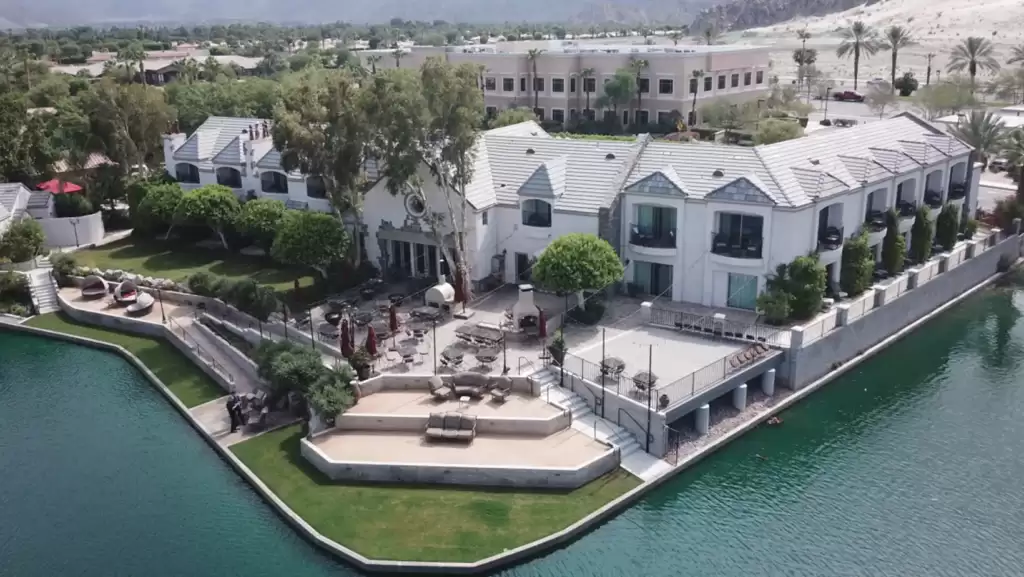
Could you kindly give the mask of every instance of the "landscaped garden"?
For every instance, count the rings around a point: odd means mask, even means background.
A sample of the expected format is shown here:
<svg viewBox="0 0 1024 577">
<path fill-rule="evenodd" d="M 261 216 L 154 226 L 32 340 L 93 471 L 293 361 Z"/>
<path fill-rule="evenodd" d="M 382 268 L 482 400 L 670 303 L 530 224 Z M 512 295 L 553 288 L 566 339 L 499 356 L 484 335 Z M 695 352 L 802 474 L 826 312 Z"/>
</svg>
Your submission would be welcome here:
<svg viewBox="0 0 1024 577">
<path fill-rule="evenodd" d="M 300 453 L 301 428 L 297 425 L 270 432 L 233 446 L 229 449 L 297 514 L 326 537 L 370 558 L 428 562 L 473 562 L 528 543 L 563 529 L 640 484 L 640 480 L 619 469 L 576 490 L 567 492 L 526 492 L 496 489 L 477 490 L 452 488 L 338 484 L 331 481 L 308 463 Z"/>
<path fill-rule="evenodd" d="M 220 387 L 194 364 L 170 344 L 162 339 L 132 335 L 103 328 L 80 324 L 61 313 L 51 313 L 31 318 L 26 324 L 30 326 L 93 339 L 119 345 L 134 355 L 150 369 L 186 407 L 190 408 L 221 397 L 227 394 Z"/>
</svg>

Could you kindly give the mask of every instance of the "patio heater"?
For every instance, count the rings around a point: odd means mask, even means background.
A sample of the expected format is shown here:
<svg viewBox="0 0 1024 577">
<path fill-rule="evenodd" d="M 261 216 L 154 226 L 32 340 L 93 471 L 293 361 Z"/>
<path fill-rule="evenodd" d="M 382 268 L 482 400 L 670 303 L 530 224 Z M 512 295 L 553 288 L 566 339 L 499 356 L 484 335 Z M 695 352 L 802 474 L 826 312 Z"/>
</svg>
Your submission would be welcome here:
<svg viewBox="0 0 1024 577">
<path fill-rule="evenodd" d="M 652 416 L 651 411 L 651 400 L 654 394 L 653 385 L 653 373 L 652 369 L 653 349 L 653 345 L 649 345 L 648 379 L 646 384 L 648 396 L 647 405 L 647 420 L 646 443 L 646 452 L 650 453 L 651 436 L 650 432 Z"/>
<path fill-rule="evenodd" d="M 602 391 L 601 400 L 601 417 L 604 418 L 605 409 L 606 387 L 605 378 L 607 369 L 605 368 L 606 358 L 606 344 L 605 339 L 606 329 L 602 327 L 602 350 L 600 370 L 601 374 L 601 387 Z"/>
<path fill-rule="evenodd" d="M 501 331 L 502 344 L 503 358 L 503 367 L 502 376 L 506 375 L 510 372 L 510 368 L 507 362 L 507 343 L 506 334 L 503 328 Z"/>
<path fill-rule="evenodd" d="M 313 321 L 312 308 L 307 309 L 309 317 L 309 322 L 311 342 L 311 346 L 314 350 L 316 349 L 315 345 L 316 339 L 314 332 L 314 325 Z"/>
<path fill-rule="evenodd" d="M 436 334 L 436 330 L 437 320 L 435 317 L 432 321 L 432 337 L 433 341 L 432 345 L 433 367 L 433 374 L 436 375 L 437 373 L 437 357 Z"/>
<path fill-rule="evenodd" d="M 166 317 L 163 303 L 162 298 L 162 293 L 160 289 L 157 289 L 157 294 L 160 305 L 162 321 L 163 324 L 166 324 L 167 320 Z"/>
</svg>

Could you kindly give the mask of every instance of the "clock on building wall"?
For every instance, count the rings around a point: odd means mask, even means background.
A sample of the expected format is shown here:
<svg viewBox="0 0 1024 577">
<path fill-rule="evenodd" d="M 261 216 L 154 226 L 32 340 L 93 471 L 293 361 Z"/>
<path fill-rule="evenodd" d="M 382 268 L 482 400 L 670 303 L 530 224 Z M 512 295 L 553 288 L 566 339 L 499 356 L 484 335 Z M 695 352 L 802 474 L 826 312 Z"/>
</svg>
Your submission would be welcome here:
<svg viewBox="0 0 1024 577">
<path fill-rule="evenodd" d="M 426 206 L 424 198 L 418 193 L 410 193 L 405 196 L 405 206 L 408 214 L 414 217 L 422 217 L 426 211 Z"/>
</svg>

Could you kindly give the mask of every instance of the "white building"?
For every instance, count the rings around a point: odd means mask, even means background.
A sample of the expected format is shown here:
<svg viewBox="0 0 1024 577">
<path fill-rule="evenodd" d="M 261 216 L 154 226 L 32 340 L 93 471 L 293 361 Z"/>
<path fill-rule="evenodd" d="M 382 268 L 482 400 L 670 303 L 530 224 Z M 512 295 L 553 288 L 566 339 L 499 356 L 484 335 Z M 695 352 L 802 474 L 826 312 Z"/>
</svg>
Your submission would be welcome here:
<svg viewBox="0 0 1024 577">
<path fill-rule="evenodd" d="M 711 306 L 750 309 L 775 266 L 816 251 L 837 283 L 843 240 L 865 227 L 878 256 L 884 231 L 884 212 L 893 207 L 901 213 L 899 230 L 908 236 L 917 206 L 925 202 L 937 210 L 950 201 L 972 212 L 977 196 L 977 179 L 966 144 L 909 113 L 886 120 L 757 148 L 713 144 L 654 141 L 644 135 L 630 142 L 554 138 L 532 122 L 484 132 L 478 142 L 472 183 L 467 189 L 466 238 L 472 281 L 514 282 L 527 279 L 532 262 L 556 236 L 573 232 L 596 233 L 611 242 L 626 263 L 626 280 L 642 293 Z M 278 197 L 296 208 L 331 210 L 318 183 L 299 174 L 285 174 L 259 119 L 212 118 L 189 138 L 179 134 L 165 135 L 166 167 L 187 187 L 219 182 L 235 189 L 240 197 Z M 423 189 L 393 198 L 378 181 L 366 195 L 363 222 L 367 256 L 384 268 L 401 270 L 410 275 L 436 277 L 455 245 L 443 195 L 424 166 Z M 421 218 L 430 209 L 446 219 L 435 232 Z"/>
</svg>

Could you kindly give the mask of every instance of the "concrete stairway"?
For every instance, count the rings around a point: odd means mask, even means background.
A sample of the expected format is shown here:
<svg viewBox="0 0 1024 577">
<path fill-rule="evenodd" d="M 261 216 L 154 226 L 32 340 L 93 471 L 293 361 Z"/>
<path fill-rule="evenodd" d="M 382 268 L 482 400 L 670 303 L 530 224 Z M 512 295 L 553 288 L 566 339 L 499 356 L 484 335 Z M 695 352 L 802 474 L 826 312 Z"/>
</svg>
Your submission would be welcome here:
<svg viewBox="0 0 1024 577">
<path fill-rule="evenodd" d="M 570 409 L 572 416 L 572 426 L 574 430 L 618 448 L 620 452 L 621 467 L 645 481 L 652 479 L 672 469 L 669 464 L 645 452 L 636 438 L 627 430 L 611 421 L 597 416 L 583 398 L 570 390 L 559 387 L 559 373 L 549 368 L 542 368 L 529 376 L 540 385 L 540 396 L 555 404 Z"/>
<path fill-rule="evenodd" d="M 50 275 L 49 269 L 36 269 L 27 273 L 29 280 L 30 290 L 33 301 L 39 314 L 44 314 L 57 311 L 59 308 L 55 284 Z"/>
</svg>

